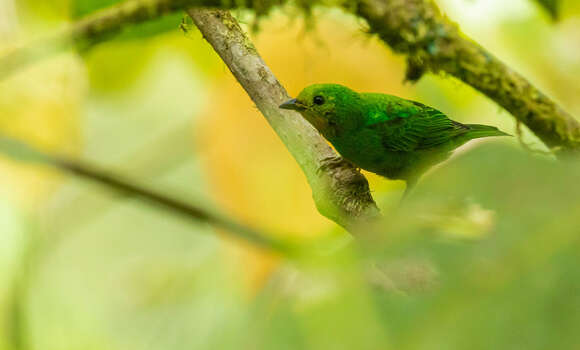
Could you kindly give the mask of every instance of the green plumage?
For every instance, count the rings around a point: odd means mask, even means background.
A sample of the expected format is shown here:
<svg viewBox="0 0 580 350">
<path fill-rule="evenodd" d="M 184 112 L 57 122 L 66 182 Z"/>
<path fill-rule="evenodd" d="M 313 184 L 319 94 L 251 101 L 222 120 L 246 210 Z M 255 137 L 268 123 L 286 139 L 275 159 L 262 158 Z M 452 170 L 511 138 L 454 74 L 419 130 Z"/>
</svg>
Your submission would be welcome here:
<svg viewBox="0 0 580 350">
<path fill-rule="evenodd" d="M 408 188 L 412 187 L 423 173 L 434 165 L 447 159 L 453 150 L 472 139 L 493 136 L 506 136 L 507 134 L 492 126 L 459 123 L 452 120 L 439 111 L 420 103 L 385 94 L 365 93 L 357 93 L 344 86 L 333 84 L 319 84 L 306 87 L 297 98 L 282 104 L 281 108 L 297 110 L 334 146 L 341 156 L 359 167 L 391 179 L 406 180 Z"/>
</svg>

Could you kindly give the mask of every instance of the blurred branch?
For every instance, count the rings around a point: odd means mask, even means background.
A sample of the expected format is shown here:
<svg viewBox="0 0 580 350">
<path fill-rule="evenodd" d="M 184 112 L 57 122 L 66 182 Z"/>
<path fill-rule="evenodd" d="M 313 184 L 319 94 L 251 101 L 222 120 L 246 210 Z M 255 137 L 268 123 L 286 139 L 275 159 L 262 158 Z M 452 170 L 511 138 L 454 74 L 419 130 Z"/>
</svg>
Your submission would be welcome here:
<svg viewBox="0 0 580 350">
<path fill-rule="evenodd" d="M 278 2 L 274 1 L 247 0 L 241 1 L 219 0 L 128 0 L 107 8 L 93 13 L 75 23 L 68 28 L 52 37 L 44 38 L 29 45 L 16 49 L 0 58 L 0 81 L 10 76 L 14 73 L 40 60 L 74 47 L 80 50 L 87 49 L 99 43 L 110 39 L 127 27 L 133 25 L 149 21 L 192 6 L 209 7 L 221 7 L 228 8 L 245 6 L 261 12 L 266 12 Z"/>
<path fill-rule="evenodd" d="M 366 178 L 351 165 L 342 159 L 322 138 L 318 132 L 296 112 L 283 110 L 277 106 L 291 98 L 262 59 L 253 44 L 230 13 L 222 10 L 192 9 L 187 11 L 202 34 L 222 59 L 259 109 L 301 167 L 312 189 L 315 202 L 320 213 L 346 228 L 352 231 L 357 224 L 379 216 L 379 211 L 371 196 Z"/>
<path fill-rule="evenodd" d="M 139 174 L 140 178 L 148 182 L 160 178 L 174 170 L 192 156 L 191 147 L 191 133 L 186 122 L 181 122 L 167 130 L 166 134 L 161 135 L 137 150 L 117 159 L 109 165 L 124 172 L 128 175 L 133 174 Z M 63 193 L 60 197 L 56 195 L 55 202 L 51 205 L 58 215 L 51 215 L 50 229 L 54 231 L 51 236 L 62 235 L 68 232 L 78 230 L 79 226 L 83 226 L 103 215 L 116 205 L 109 200 L 94 195 L 94 191 L 85 188 Z M 57 213 L 65 213 L 75 210 L 75 217 L 63 217 Z"/>
<path fill-rule="evenodd" d="M 127 180 L 91 165 L 42 152 L 18 141 L 4 137 L 0 137 L 0 152 L 5 154 L 17 160 L 31 162 L 48 164 L 68 173 L 96 182 L 124 195 L 139 197 L 157 206 L 165 208 L 171 212 L 180 214 L 187 218 L 206 223 L 225 229 L 235 238 L 240 238 L 269 249 L 284 253 L 289 253 L 291 248 L 289 244 L 275 239 L 236 222 L 212 213 L 204 209 L 165 195 L 159 192 L 149 189 L 144 186 L 136 185 L 133 180 Z"/>
<path fill-rule="evenodd" d="M 516 119 L 524 124 L 550 148 L 558 153 L 580 152 L 580 123 L 525 79 L 461 32 L 457 25 L 444 16 L 432 0 L 360 0 L 355 13 L 368 21 L 371 31 L 375 33 L 396 52 L 407 55 L 409 64 L 407 78 L 412 81 L 418 80 L 424 72 L 447 73 L 470 85 L 486 95 L 513 115 Z"/>
</svg>

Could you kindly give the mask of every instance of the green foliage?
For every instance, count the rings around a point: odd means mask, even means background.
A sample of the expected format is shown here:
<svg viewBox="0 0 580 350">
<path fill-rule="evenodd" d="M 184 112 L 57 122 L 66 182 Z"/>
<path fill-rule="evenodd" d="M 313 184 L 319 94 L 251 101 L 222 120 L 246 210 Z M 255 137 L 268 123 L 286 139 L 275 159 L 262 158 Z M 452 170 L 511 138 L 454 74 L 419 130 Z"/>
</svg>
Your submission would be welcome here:
<svg viewBox="0 0 580 350">
<path fill-rule="evenodd" d="M 559 17 L 560 4 L 560 0 L 534 0 L 547 11 L 554 20 L 557 20 Z"/>
<path fill-rule="evenodd" d="M 575 267 L 579 260 L 576 217 L 580 214 L 577 199 L 580 193 L 576 184 L 580 171 L 578 164 L 566 164 L 538 158 L 498 146 L 485 146 L 461 156 L 436 172 L 420 187 L 409 208 L 389 218 L 389 227 L 385 231 L 383 244 L 374 244 L 375 255 L 388 259 L 419 259 L 429 261 L 438 271 L 439 285 L 427 294 L 402 297 L 380 293 L 380 303 L 391 326 L 395 328 L 395 345 L 411 349 L 455 348 L 486 349 L 490 348 L 507 349 L 523 347 L 527 349 L 570 348 L 579 340 L 573 326 L 580 321 L 580 315 L 565 310 L 580 305 L 580 275 Z M 482 238 L 462 242 L 460 237 L 480 236 L 483 232 L 473 227 L 467 229 L 454 223 L 462 216 L 462 206 L 476 212 L 465 215 L 480 223 L 487 232 Z M 425 226 L 427 216 L 436 226 Z"/>
</svg>

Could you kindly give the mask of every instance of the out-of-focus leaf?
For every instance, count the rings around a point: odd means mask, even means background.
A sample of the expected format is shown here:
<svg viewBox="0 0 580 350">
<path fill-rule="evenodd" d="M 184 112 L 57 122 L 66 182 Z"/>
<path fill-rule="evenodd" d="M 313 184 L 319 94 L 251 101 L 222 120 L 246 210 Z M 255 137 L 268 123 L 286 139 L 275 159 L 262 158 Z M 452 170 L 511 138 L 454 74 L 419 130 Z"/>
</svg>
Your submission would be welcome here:
<svg viewBox="0 0 580 350">
<path fill-rule="evenodd" d="M 559 18 L 560 2 L 560 0 L 534 0 L 539 4 L 543 7 L 543 8 L 547 10 L 550 15 L 554 20 L 558 20 Z"/>
<path fill-rule="evenodd" d="M 412 297 L 380 292 L 378 306 L 382 309 L 397 348 L 415 349 L 454 348 L 487 349 L 514 349 L 573 348 L 580 340 L 574 326 L 580 322 L 580 313 L 567 311 L 580 308 L 580 275 L 577 268 L 580 258 L 580 245 L 578 224 L 580 189 L 577 185 L 580 172 L 577 162 L 566 163 L 530 155 L 517 150 L 491 144 L 461 155 L 425 178 L 402 209 L 389 216 L 383 228 L 384 239 L 380 242 L 374 241 L 367 254 L 368 259 L 383 259 L 385 265 L 398 266 L 416 261 L 429 262 L 438 280 L 426 293 L 411 292 Z M 469 220 L 471 211 L 457 210 L 463 206 L 480 208 L 475 212 L 493 213 L 482 226 L 488 233 L 478 240 L 465 240 L 455 235 L 454 216 Z M 414 283 L 425 283 L 408 274 L 407 279 Z M 472 217 L 474 223 L 481 219 L 479 214 Z"/>
</svg>

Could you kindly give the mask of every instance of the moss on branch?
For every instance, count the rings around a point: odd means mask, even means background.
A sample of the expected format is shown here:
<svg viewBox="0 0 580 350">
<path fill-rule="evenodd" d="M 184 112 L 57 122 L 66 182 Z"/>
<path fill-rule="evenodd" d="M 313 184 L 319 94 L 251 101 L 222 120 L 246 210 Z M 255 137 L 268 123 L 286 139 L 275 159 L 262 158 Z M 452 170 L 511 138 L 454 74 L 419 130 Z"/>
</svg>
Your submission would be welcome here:
<svg viewBox="0 0 580 350">
<path fill-rule="evenodd" d="M 368 21 L 371 31 L 375 33 L 396 52 L 407 55 L 409 64 L 407 79 L 418 80 L 424 72 L 447 73 L 470 85 L 490 98 L 509 112 L 519 121 L 523 123 L 549 147 L 558 153 L 578 152 L 580 148 L 580 123 L 518 73 L 514 71 L 478 44 L 464 35 L 456 25 L 443 15 L 432 0 L 361 0 L 356 13 Z"/>
</svg>

